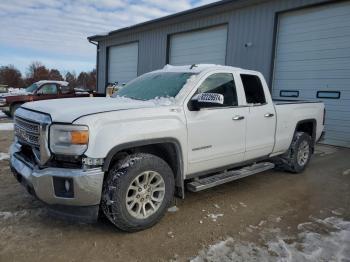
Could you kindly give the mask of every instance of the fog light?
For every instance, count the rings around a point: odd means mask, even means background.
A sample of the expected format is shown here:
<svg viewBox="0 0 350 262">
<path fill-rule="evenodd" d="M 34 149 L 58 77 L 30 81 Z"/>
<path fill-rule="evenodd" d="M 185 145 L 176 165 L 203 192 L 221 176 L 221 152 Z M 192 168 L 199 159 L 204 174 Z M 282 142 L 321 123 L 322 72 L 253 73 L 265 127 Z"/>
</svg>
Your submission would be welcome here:
<svg viewBox="0 0 350 262">
<path fill-rule="evenodd" d="M 58 177 L 53 177 L 53 182 L 55 195 L 58 197 L 69 198 L 74 198 L 74 187 L 73 180 L 72 178 Z"/>
<path fill-rule="evenodd" d="M 65 186 L 66 192 L 69 192 L 70 188 L 70 182 L 67 180 L 65 180 Z"/>
</svg>

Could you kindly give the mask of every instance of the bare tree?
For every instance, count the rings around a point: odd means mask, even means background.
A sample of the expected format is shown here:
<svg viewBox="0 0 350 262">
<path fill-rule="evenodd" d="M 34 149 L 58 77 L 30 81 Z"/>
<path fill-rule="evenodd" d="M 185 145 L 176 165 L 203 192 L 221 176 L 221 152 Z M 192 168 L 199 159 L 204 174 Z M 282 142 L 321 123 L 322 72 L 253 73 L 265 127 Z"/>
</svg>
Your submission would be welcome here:
<svg viewBox="0 0 350 262">
<path fill-rule="evenodd" d="M 51 69 L 49 73 L 49 78 L 47 79 L 51 80 L 55 80 L 62 81 L 63 79 L 63 78 L 60 72 L 58 71 L 60 70 L 55 69 Z"/>
<path fill-rule="evenodd" d="M 68 85 L 74 88 L 77 86 L 77 81 L 75 72 L 67 72 L 65 76 L 65 81 L 66 81 L 70 84 Z"/>
<path fill-rule="evenodd" d="M 35 82 L 42 80 L 47 80 L 49 77 L 49 71 L 42 63 L 35 61 L 37 62 L 33 62 L 29 65 L 27 73 L 27 77 L 26 81 L 27 85 L 29 85 Z"/>
<path fill-rule="evenodd" d="M 23 81 L 22 77 L 21 72 L 12 65 L 7 65 L 9 66 L 1 66 L 0 69 L 0 84 L 7 85 L 10 87 L 19 88 L 23 87 Z"/>
</svg>

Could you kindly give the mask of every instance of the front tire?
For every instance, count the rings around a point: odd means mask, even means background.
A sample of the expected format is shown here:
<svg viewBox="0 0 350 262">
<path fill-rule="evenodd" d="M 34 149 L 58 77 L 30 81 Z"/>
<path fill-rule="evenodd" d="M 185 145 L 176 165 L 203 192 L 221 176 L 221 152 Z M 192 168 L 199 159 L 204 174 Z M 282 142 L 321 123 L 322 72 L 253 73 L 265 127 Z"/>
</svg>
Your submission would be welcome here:
<svg viewBox="0 0 350 262">
<path fill-rule="evenodd" d="M 127 156 L 124 160 L 120 161 L 110 170 L 104 183 L 101 203 L 101 207 L 106 217 L 118 228 L 124 231 L 133 232 L 143 230 L 156 224 L 164 215 L 173 198 L 174 192 L 174 176 L 172 171 L 168 164 L 162 159 L 156 156 L 149 154 L 141 153 Z"/>
<path fill-rule="evenodd" d="M 307 133 L 303 132 L 296 132 L 294 136 L 290 147 L 287 153 L 281 157 L 277 158 L 277 167 L 286 171 L 293 173 L 300 173 L 304 171 L 309 162 L 311 158 L 312 152 L 312 138 Z"/>
</svg>

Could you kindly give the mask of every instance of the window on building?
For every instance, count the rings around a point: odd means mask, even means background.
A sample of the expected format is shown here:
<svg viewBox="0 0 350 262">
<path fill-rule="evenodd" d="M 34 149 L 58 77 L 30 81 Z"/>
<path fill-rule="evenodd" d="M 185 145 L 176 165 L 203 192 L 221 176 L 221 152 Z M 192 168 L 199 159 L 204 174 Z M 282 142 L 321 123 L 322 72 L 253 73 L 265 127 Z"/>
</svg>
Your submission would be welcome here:
<svg viewBox="0 0 350 262">
<path fill-rule="evenodd" d="M 243 85 L 246 97 L 246 100 L 248 104 L 265 104 L 266 100 L 263 88 L 261 81 L 259 77 L 255 75 L 243 74 L 241 74 L 241 78 Z"/>
</svg>

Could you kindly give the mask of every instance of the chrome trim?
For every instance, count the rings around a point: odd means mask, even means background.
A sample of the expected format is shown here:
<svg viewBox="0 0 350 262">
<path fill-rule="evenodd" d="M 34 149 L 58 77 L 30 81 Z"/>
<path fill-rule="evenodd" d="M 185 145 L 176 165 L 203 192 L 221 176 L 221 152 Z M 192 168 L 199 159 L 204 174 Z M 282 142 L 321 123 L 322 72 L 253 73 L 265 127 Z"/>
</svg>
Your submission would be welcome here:
<svg viewBox="0 0 350 262">
<path fill-rule="evenodd" d="M 39 163 L 42 165 L 44 165 L 51 157 L 51 153 L 49 148 L 48 141 L 49 131 L 48 133 L 49 128 L 49 124 L 42 124 L 40 127 L 40 135 L 39 139 L 40 151 L 40 159 Z"/>
<path fill-rule="evenodd" d="M 22 108 L 17 109 L 15 113 L 15 115 L 31 122 L 34 122 L 32 121 L 42 124 L 50 124 L 51 122 L 51 117 L 48 115 L 44 113 L 42 113 L 31 111 L 21 107 Z"/>
<path fill-rule="evenodd" d="M 21 145 L 17 143 L 13 143 L 10 148 L 10 152 L 11 156 L 10 161 L 11 168 L 14 170 L 16 175 L 20 174 L 25 183 L 34 189 L 35 194 L 39 199 L 48 204 L 57 204 L 73 206 L 84 206 L 99 205 L 101 198 L 104 173 L 101 167 L 88 169 L 51 168 L 40 169 L 38 166 L 28 162 L 16 154 L 21 149 Z M 52 177 L 59 177 L 72 178 L 74 185 L 74 198 L 69 198 L 57 197 L 54 190 Z"/>
<path fill-rule="evenodd" d="M 18 120 L 23 123 L 31 125 L 38 125 L 38 134 L 39 132 L 38 144 L 32 143 L 26 140 L 22 142 L 26 142 L 32 146 L 39 148 L 40 155 L 38 152 L 34 152 L 35 157 L 38 162 L 40 166 L 44 166 L 48 161 L 51 157 L 51 153 L 49 149 L 48 140 L 48 133 L 49 127 L 52 122 L 50 116 L 44 113 L 34 112 L 21 107 L 21 108 L 17 109 L 15 113 L 15 122 Z M 36 134 L 35 132 L 27 130 L 30 134 Z M 16 124 L 17 127 L 22 129 L 22 126 Z M 40 160 L 39 157 L 37 157 L 40 156 Z"/>
</svg>

